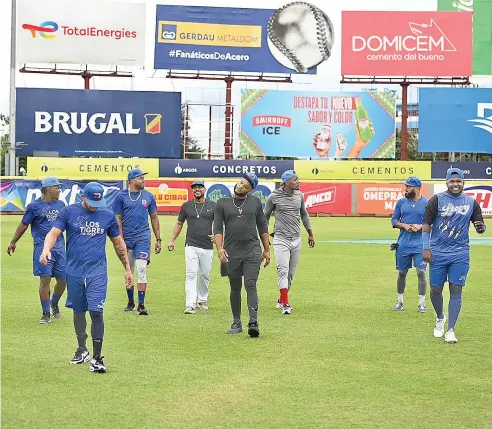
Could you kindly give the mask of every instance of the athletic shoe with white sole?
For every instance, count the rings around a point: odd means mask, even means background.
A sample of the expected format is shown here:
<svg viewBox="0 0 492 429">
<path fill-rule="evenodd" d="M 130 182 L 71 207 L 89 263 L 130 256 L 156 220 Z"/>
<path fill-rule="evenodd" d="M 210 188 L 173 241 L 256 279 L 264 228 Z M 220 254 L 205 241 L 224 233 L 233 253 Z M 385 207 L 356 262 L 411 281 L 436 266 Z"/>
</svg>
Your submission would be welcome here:
<svg viewBox="0 0 492 429">
<path fill-rule="evenodd" d="M 40 324 L 46 324 L 51 323 L 51 316 L 50 312 L 44 312 L 42 316 L 39 321 Z"/>
<path fill-rule="evenodd" d="M 184 311 L 184 314 L 195 314 L 196 312 L 194 308 L 192 307 L 186 307 Z"/>
<path fill-rule="evenodd" d="M 427 312 L 426 311 L 426 309 L 425 304 L 419 304 L 418 307 L 418 312 L 423 313 Z"/>
<path fill-rule="evenodd" d="M 90 355 L 87 349 L 84 349 L 78 348 L 75 353 L 74 356 L 70 362 L 70 364 L 74 365 L 77 364 L 82 364 L 88 362 L 90 359 Z"/>
<path fill-rule="evenodd" d="M 278 300 L 276 305 L 276 309 L 283 309 L 284 305 L 284 304 L 279 301 L 281 300 Z"/>
<path fill-rule="evenodd" d="M 395 304 L 395 305 L 392 310 L 395 311 L 402 311 L 404 307 L 403 304 L 403 302 L 397 300 Z"/>
<path fill-rule="evenodd" d="M 209 309 L 208 304 L 207 302 L 198 302 L 197 304 L 197 308 L 198 308 L 205 311 Z"/>
<path fill-rule="evenodd" d="M 437 338 L 441 338 L 444 334 L 444 328 L 446 320 L 446 316 L 444 315 L 442 319 L 436 318 L 436 321 L 434 331 L 434 337 Z"/>
<path fill-rule="evenodd" d="M 454 330 L 448 330 L 445 334 L 445 342 L 448 343 L 458 343 L 458 340 L 454 332 Z"/>
<path fill-rule="evenodd" d="M 283 307 L 282 314 L 285 315 L 290 315 L 292 313 L 293 309 L 289 304 L 284 304 Z"/>
<path fill-rule="evenodd" d="M 51 302 L 50 304 L 51 306 L 53 318 L 57 319 L 61 318 L 61 315 L 58 304 L 55 304 Z"/>
<path fill-rule="evenodd" d="M 91 362 L 90 369 L 91 372 L 102 373 L 106 373 L 107 370 L 104 364 L 103 358 L 101 355 L 100 357 L 94 358 L 93 358 Z"/>
</svg>

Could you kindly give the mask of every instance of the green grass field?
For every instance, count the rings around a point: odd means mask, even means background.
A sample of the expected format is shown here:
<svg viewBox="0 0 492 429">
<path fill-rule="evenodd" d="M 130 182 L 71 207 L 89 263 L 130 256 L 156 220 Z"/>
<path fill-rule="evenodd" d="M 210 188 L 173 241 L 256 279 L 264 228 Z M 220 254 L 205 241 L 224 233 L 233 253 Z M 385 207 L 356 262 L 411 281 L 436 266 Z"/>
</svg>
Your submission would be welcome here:
<svg viewBox="0 0 492 429">
<path fill-rule="evenodd" d="M 7 245 L 21 217 L 1 217 L 2 354 L 2 428 L 234 428 L 492 428 L 492 397 L 490 316 L 492 312 L 492 247 L 483 245 L 472 246 L 472 266 L 465 292 L 462 311 L 456 330 L 460 343 L 452 346 L 432 337 L 434 317 L 429 298 L 427 314 L 418 314 L 416 276 L 409 273 L 404 312 L 391 312 L 396 297 L 394 256 L 387 245 L 322 242 L 345 239 L 389 239 L 397 236 L 387 219 L 349 218 L 313 218 L 317 248 L 308 249 L 306 240 L 291 295 L 294 315 L 283 317 L 275 307 L 277 292 L 275 263 L 261 271 L 259 282 L 261 337 L 253 340 L 244 333 L 234 337 L 225 333 L 231 322 L 227 280 L 220 277 L 216 255 L 211 282 L 210 311 L 184 316 L 184 264 L 183 235 L 179 238 L 177 251 L 154 256 L 150 268 L 147 298 L 148 318 L 122 312 L 126 302 L 122 268 L 112 250 L 108 248 L 110 281 L 105 313 L 106 332 L 103 350 L 108 374 L 90 374 L 88 364 L 75 366 L 68 365 L 77 345 L 73 330 L 71 310 L 62 309 L 63 316 L 49 325 L 39 325 L 38 280 L 32 276 L 32 237 L 23 237 L 13 258 L 6 255 Z M 161 216 L 162 244 L 166 244 L 175 218 Z M 247 322 L 247 312 L 243 298 L 243 322 Z M 491 227 L 485 236 L 492 238 Z"/>
</svg>

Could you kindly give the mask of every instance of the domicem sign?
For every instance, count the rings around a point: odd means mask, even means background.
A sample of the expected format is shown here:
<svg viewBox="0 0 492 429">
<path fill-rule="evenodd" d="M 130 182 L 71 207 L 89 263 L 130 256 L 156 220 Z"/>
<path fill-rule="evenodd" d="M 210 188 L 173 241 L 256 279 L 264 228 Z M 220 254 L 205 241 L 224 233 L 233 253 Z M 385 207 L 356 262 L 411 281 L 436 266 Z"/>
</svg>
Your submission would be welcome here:
<svg viewBox="0 0 492 429">
<path fill-rule="evenodd" d="M 438 12 L 399 12 L 343 11 L 342 16 L 342 75 L 391 76 L 416 76 L 423 77 L 446 76 L 470 76 L 472 71 L 472 13 Z"/>
</svg>

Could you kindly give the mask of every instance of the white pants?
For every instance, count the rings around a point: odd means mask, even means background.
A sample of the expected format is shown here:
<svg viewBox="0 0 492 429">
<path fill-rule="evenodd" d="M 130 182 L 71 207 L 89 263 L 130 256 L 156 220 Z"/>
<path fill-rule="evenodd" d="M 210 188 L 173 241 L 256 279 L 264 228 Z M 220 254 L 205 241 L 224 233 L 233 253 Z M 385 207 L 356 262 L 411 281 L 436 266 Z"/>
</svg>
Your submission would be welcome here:
<svg viewBox="0 0 492 429">
<path fill-rule="evenodd" d="M 277 264 L 278 284 L 279 289 L 290 289 L 296 271 L 300 256 L 301 244 L 301 237 L 290 239 L 275 235 L 273 242 L 273 246 Z"/>
<path fill-rule="evenodd" d="M 186 307 L 191 307 L 195 308 L 197 302 L 202 303 L 208 301 L 209 291 L 210 272 L 211 272 L 213 256 L 213 249 L 206 249 L 190 246 L 185 246 L 186 272 L 185 288 L 186 294 Z M 198 274 L 200 275 L 198 279 Z"/>
</svg>

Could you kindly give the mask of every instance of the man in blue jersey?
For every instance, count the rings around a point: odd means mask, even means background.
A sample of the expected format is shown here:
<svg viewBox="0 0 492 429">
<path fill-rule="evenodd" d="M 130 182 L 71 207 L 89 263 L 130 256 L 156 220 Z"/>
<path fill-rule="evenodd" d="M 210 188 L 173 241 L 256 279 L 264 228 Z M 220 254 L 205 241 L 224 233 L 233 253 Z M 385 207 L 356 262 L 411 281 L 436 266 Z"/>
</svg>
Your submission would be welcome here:
<svg viewBox="0 0 492 429">
<path fill-rule="evenodd" d="M 405 193 L 405 197 L 400 199 L 397 203 L 391 221 L 394 228 L 400 229 L 400 234 L 396 245 L 392 245 L 392 249 L 396 250 L 396 267 L 398 271 L 397 288 L 397 300 L 393 310 L 396 311 L 402 311 L 404 307 L 404 293 L 406 285 L 406 278 L 409 270 L 412 266 L 412 262 L 417 271 L 419 296 L 418 309 L 419 312 L 426 312 L 425 301 L 427 285 L 426 276 L 426 264 L 423 260 L 422 241 L 422 230 L 423 218 L 428 200 L 421 193 L 422 182 L 416 177 L 412 176 L 402 183 L 406 186 Z"/>
<path fill-rule="evenodd" d="M 443 312 L 443 289 L 445 281 L 449 282 L 450 296 L 448 310 L 449 314 L 448 329 L 445 334 L 445 342 L 450 343 L 457 343 L 457 339 L 454 330 L 460 312 L 462 301 L 462 289 L 465 285 L 470 263 L 469 240 L 469 224 L 472 222 L 478 234 L 483 234 L 486 229 L 480 206 L 473 198 L 463 193 L 464 185 L 464 172 L 457 168 L 449 168 L 446 177 L 447 191 L 436 195 L 429 200 L 424 217 L 423 234 L 423 252 L 424 260 L 430 264 L 430 297 L 437 316 L 433 335 L 437 338 L 443 337 L 446 318 Z"/>
<path fill-rule="evenodd" d="M 145 295 L 147 287 L 147 266 L 150 262 L 151 248 L 151 236 L 148 219 L 150 214 L 152 228 L 156 239 L 155 250 L 156 255 L 161 252 L 160 226 L 154 195 L 145 189 L 145 174 L 140 168 L 135 168 L 128 173 L 128 188 L 119 192 L 114 201 L 113 209 L 124 240 L 126 244 L 132 273 L 137 267 L 137 284 L 139 304 L 137 310 L 137 315 L 149 315 L 145 305 Z M 134 291 L 134 284 L 127 288 L 128 302 L 125 312 L 135 310 Z"/>
<path fill-rule="evenodd" d="M 51 277 L 55 278 L 56 282 L 51 300 L 51 307 L 54 318 L 60 318 L 61 314 L 59 310 L 58 302 L 66 287 L 65 274 L 66 265 L 65 242 L 61 234 L 53 247 L 52 258 L 47 265 L 39 265 L 39 257 L 43 248 L 44 240 L 51 229 L 54 221 L 59 213 L 66 205 L 59 198 L 61 184 L 56 177 L 45 177 L 41 183 L 42 197 L 30 203 L 27 207 L 24 215 L 8 247 L 7 253 L 11 255 L 15 252 L 17 243 L 31 224 L 31 233 L 34 241 L 33 258 L 33 274 L 40 277 L 39 295 L 42 308 L 42 316 L 39 323 L 46 324 L 51 322 L 50 305 L 50 289 Z"/>
<path fill-rule="evenodd" d="M 46 265 L 53 256 L 52 249 L 61 234 L 66 230 L 67 248 L 67 284 L 72 303 L 74 315 L 73 320 L 78 343 L 78 347 L 70 364 L 81 364 L 91 360 L 86 344 L 87 337 L 86 328 L 86 312 L 89 311 L 92 322 L 91 330 L 93 345 L 93 357 L 90 367 L 91 372 L 106 373 L 106 368 L 101 354 L 104 331 L 103 311 L 106 298 L 108 281 L 106 251 L 106 235 L 110 238 L 117 254 L 125 269 L 125 276 L 127 285 L 132 284 L 133 278 L 129 263 L 125 244 L 120 234 L 119 228 L 114 215 L 111 210 L 107 209 L 102 185 L 96 182 L 90 182 L 84 187 L 82 203 L 73 204 L 62 209 L 55 221 L 53 227 L 46 237 L 43 250 L 40 257 L 40 262 Z"/>
</svg>

